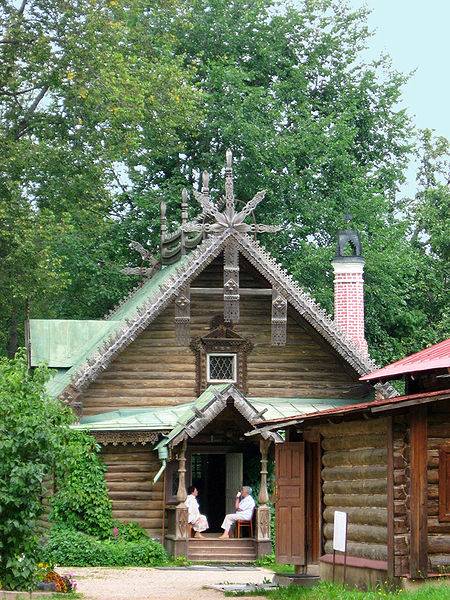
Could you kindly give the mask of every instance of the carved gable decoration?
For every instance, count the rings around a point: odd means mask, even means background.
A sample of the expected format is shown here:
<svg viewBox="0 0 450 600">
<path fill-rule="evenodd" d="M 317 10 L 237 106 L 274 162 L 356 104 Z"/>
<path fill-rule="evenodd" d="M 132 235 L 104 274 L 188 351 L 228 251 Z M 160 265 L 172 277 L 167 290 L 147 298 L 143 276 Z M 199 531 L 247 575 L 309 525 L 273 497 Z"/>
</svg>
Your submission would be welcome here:
<svg viewBox="0 0 450 600">
<path fill-rule="evenodd" d="M 253 348 L 253 344 L 233 330 L 233 324 L 223 322 L 223 319 L 215 318 L 211 322 L 212 330 L 206 335 L 192 340 L 190 346 L 196 356 L 196 371 L 197 393 L 200 394 L 206 389 L 211 382 L 208 379 L 208 355 L 220 356 L 221 355 L 228 356 L 232 355 L 236 357 L 235 360 L 236 369 L 234 385 L 244 393 L 247 391 L 247 355 Z M 220 320 L 222 321 L 218 326 L 217 323 Z"/>
</svg>

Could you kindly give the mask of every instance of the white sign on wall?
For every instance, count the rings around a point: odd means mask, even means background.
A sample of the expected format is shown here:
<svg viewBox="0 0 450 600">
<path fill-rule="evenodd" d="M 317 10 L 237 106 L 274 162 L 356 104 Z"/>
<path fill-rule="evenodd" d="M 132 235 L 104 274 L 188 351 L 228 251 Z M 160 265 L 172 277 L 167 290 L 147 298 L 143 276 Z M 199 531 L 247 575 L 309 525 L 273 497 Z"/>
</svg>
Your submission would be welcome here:
<svg viewBox="0 0 450 600">
<path fill-rule="evenodd" d="M 347 524 L 347 513 L 340 511 L 334 511 L 334 521 L 333 544 L 333 550 L 341 551 L 342 552 L 346 552 Z"/>
</svg>

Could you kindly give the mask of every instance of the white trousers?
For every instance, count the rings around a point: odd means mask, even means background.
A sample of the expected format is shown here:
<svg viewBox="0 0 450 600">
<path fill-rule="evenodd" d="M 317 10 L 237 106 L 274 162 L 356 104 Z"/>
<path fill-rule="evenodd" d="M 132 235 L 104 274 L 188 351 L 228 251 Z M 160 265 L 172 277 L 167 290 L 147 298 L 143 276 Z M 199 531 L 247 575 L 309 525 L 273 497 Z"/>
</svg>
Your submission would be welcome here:
<svg viewBox="0 0 450 600">
<path fill-rule="evenodd" d="M 226 515 L 223 522 L 221 527 L 228 533 L 233 523 L 240 520 L 244 520 L 246 519 L 242 519 L 242 513 L 232 513 Z"/>
</svg>

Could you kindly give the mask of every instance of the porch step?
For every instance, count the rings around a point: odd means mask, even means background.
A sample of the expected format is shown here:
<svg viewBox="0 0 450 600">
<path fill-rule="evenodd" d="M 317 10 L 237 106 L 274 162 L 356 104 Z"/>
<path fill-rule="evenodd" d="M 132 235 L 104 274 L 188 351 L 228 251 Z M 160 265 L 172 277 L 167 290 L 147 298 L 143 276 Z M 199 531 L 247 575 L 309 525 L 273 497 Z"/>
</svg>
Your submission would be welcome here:
<svg viewBox="0 0 450 600">
<path fill-rule="evenodd" d="M 235 539 L 223 540 L 215 538 L 207 538 L 203 539 L 191 539 L 188 543 L 188 558 L 193 561 L 222 562 L 253 562 L 256 558 L 256 550 L 254 540 L 250 539 Z"/>
</svg>

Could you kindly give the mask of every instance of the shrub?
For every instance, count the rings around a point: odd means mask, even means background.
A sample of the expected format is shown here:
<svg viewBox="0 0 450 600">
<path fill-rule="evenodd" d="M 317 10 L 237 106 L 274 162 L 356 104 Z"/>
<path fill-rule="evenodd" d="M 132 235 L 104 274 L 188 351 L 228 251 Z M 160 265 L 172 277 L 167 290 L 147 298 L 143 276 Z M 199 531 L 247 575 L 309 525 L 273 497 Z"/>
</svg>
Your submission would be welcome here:
<svg viewBox="0 0 450 600">
<path fill-rule="evenodd" d="M 29 371 L 24 351 L 19 351 L 14 359 L 0 358 L 0 577 L 3 587 L 11 589 L 32 589 L 37 581 L 38 571 L 36 557 L 37 542 L 35 534 L 37 520 L 43 510 L 42 499 L 45 493 L 45 484 L 51 475 L 54 464 L 64 462 L 66 453 L 65 441 L 69 431 L 68 426 L 73 417 L 71 411 L 49 396 L 44 389 L 48 376 L 48 369 L 42 368 Z"/>
<path fill-rule="evenodd" d="M 73 530 L 60 528 L 53 528 L 43 549 L 42 559 L 46 562 L 66 566 L 155 566 L 167 563 L 168 559 L 167 553 L 160 543 L 148 537 L 136 541 L 112 540 L 100 540 L 81 532 Z"/>
<path fill-rule="evenodd" d="M 140 541 L 144 539 L 148 539 L 149 537 L 147 533 L 143 527 L 136 523 L 128 522 L 130 523 L 125 523 L 118 521 L 114 521 L 113 524 L 115 529 L 117 529 L 117 537 L 119 541 L 135 542 Z"/>
<path fill-rule="evenodd" d="M 82 532 L 100 538 L 109 538 L 113 529 L 112 506 L 104 476 L 106 469 L 100 458 L 99 453 L 100 448 L 93 436 L 87 433 L 73 431 L 70 436 L 67 450 L 71 459 L 56 469 L 56 483 L 57 491 L 51 502 L 52 509 L 50 516 L 50 520 L 57 525 Z"/>
</svg>

